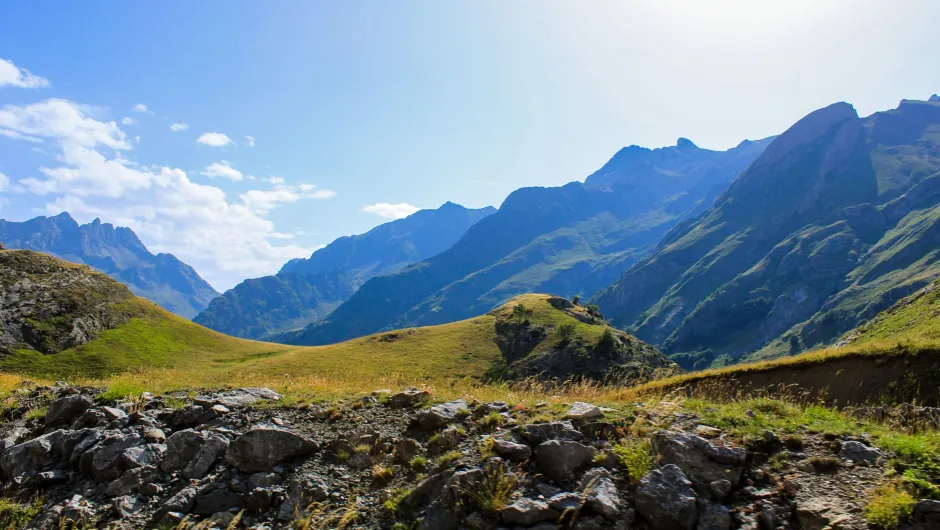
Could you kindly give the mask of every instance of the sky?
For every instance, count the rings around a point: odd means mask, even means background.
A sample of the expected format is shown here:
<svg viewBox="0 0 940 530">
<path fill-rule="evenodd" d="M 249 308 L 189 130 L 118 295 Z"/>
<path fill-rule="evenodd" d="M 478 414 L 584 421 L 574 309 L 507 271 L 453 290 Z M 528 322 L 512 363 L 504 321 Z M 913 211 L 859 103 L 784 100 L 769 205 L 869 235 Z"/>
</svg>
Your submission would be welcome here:
<svg viewBox="0 0 940 530">
<path fill-rule="evenodd" d="M 790 0 L 702 0 L 580 2 L 479 0 L 474 2 L 406 1 L 169 1 L 161 2 L 0 2 L 0 218 L 17 221 L 67 211 L 81 223 L 95 219 L 132 228 L 153 252 L 173 252 L 221 291 L 246 278 L 273 273 L 290 258 L 305 256 L 340 236 L 360 233 L 389 220 L 451 201 L 470 207 L 498 206 L 511 191 L 524 186 L 553 186 L 585 178 L 625 145 L 666 146 L 685 136 L 705 148 L 726 149 L 744 140 L 776 135 L 810 111 L 840 100 L 851 102 L 862 115 L 896 107 L 900 98 L 925 99 L 939 90 L 940 1 Z"/>
</svg>

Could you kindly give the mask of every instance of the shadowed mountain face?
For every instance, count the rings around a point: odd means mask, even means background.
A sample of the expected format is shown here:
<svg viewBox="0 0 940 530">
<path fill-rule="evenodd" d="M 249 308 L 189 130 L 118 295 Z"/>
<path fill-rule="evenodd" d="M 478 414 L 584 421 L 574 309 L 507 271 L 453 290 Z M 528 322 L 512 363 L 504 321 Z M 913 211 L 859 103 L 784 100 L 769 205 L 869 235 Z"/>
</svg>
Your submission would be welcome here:
<svg viewBox="0 0 940 530">
<path fill-rule="evenodd" d="M 203 310 L 218 293 L 189 266 L 170 254 L 152 254 L 129 228 L 117 227 L 97 220 L 81 226 L 66 212 L 53 217 L 39 217 L 23 222 L 0 221 L 0 239 L 9 249 L 25 249 L 48 253 L 74 263 L 86 264 L 122 282 L 136 294 L 157 303 L 164 308 L 183 317 L 191 318 Z"/>
<path fill-rule="evenodd" d="M 495 208 L 470 209 L 448 202 L 439 208 L 419 211 L 406 218 L 383 224 L 364 234 L 340 238 L 313 253 L 310 258 L 290 260 L 276 275 L 246 280 L 213 301 L 194 321 L 209 328 L 238 337 L 260 339 L 276 333 L 300 328 L 327 315 L 347 299 L 366 281 L 375 276 L 395 272 L 410 264 L 437 254 L 451 246 L 476 222 L 495 212 Z"/>
<path fill-rule="evenodd" d="M 636 147 L 624 148 L 583 184 L 577 182 L 554 188 L 527 187 L 511 193 L 498 212 L 477 223 L 452 247 L 431 258 L 412 265 L 396 273 L 375 277 L 364 284 L 351 298 L 322 321 L 297 332 L 278 336 L 276 340 L 297 344 L 326 344 L 391 328 L 442 323 L 482 314 L 519 294 L 529 292 L 548 292 L 562 296 L 588 296 L 616 279 L 623 270 L 645 254 L 675 224 L 708 208 L 717 196 L 763 151 L 770 139 L 744 143 L 726 152 L 701 149 L 683 138 L 676 146 L 653 150 Z"/>
<path fill-rule="evenodd" d="M 777 356 L 832 341 L 842 333 L 940 275 L 940 103 L 905 101 L 896 109 L 860 119 L 850 104 L 838 103 L 810 114 L 777 138 L 707 212 L 674 228 L 647 258 L 629 268 L 617 282 L 594 297 L 603 310 L 618 325 L 633 330 L 640 338 L 660 345 L 688 368 L 755 357 Z"/>
</svg>

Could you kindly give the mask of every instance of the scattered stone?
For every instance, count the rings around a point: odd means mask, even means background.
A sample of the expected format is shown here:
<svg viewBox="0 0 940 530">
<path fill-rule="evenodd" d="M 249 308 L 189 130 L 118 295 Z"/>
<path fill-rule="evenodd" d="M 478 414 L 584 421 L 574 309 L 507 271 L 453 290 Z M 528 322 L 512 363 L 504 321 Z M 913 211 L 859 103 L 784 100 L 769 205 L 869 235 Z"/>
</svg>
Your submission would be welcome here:
<svg viewBox="0 0 940 530">
<path fill-rule="evenodd" d="M 210 408 L 214 405 L 221 405 L 230 409 L 243 408 L 254 404 L 260 401 L 278 401 L 283 398 L 279 393 L 267 388 L 247 387 L 230 391 L 199 396 L 194 401 L 194 403 L 205 408 Z"/>
<path fill-rule="evenodd" d="M 166 436 L 163 430 L 156 428 L 152 428 L 144 431 L 144 437 L 148 442 L 157 443 L 164 443 L 166 440 Z"/>
<path fill-rule="evenodd" d="M 732 485 L 730 481 L 726 479 L 720 479 L 709 483 L 708 485 L 708 489 L 712 499 L 718 501 L 723 501 L 729 494 L 732 488 Z"/>
<path fill-rule="evenodd" d="M 679 467 L 693 483 L 704 486 L 717 480 L 725 479 L 734 484 L 738 484 L 744 469 L 747 453 L 744 449 L 714 445 L 702 437 L 681 432 L 661 431 L 655 435 L 655 445 L 661 456 L 661 464 L 673 464 Z"/>
<path fill-rule="evenodd" d="M 623 506 L 616 487 L 608 471 L 602 468 L 596 468 L 586 472 L 581 481 L 581 488 L 586 501 L 586 505 L 596 513 L 611 521 L 617 520 L 621 515 Z"/>
<path fill-rule="evenodd" d="M 730 511 L 726 506 L 705 501 L 699 501 L 699 514 L 697 524 L 697 529 L 720 530 L 727 530 L 731 529 L 732 519 Z M 771 526 L 764 526 L 763 528 L 771 530 L 775 529 L 776 525 Z"/>
<path fill-rule="evenodd" d="M 504 521 L 511 523 L 530 526 L 540 522 L 556 520 L 559 516 L 559 512 L 552 508 L 546 503 L 542 501 L 525 498 L 521 498 L 507 506 L 501 511 L 501 515 Z"/>
<path fill-rule="evenodd" d="M 260 428 L 255 428 L 238 437 L 228 448 L 226 458 L 229 463 L 246 472 L 265 471 L 270 471 L 277 465 L 314 452 L 319 448 L 317 443 L 292 432 L 283 430 Z"/>
<path fill-rule="evenodd" d="M 74 394 L 58 399 L 49 404 L 45 418 L 45 424 L 51 426 L 63 423 L 68 423 L 81 415 L 89 409 L 92 405 L 91 400 L 79 394 Z"/>
<path fill-rule="evenodd" d="M 593 448 L 577 442 L 569 441 L 551 440 L 538 446 L 536 454 L 539 469 L 557 483 L 561 484 L 572 479 L 575 472 L 587 466 L 592 462 L 595 452 Z"/>
<path fill-rule="evenodd" d="M 570 492 L 561 492 L 549 497 L 548 502 L 549 506 L 561 513 L 579 509 L 583 505 L 583 500 L 581 494 Z"/>
<path fill-rule="evenodd" d="M 349 467 L 359 470 L 367 469 L 373 465 L 373 458 L 368 453 L 364 452 L 358 452 L 351 456 L 348 462 Z"/>
<path fill-rule="evenodd" d="M 404 438 L 396 446 L 393 452 L 393 462 L 399 464 L 407 464 L 416 456 L 420 453 L 422 448 L 419 442 L 410 438 Z"/>
<path fill-rule="evenodd" d="M 576 441 L 580 441 L 584 439 L 584 435 L 574 427 L 570 421 L 552 421 L 554 422 L 532 424 L 523 426 L 517 429 L 517 430 L 522 437 L 535 445 L 551 440 Z"/>
<path fill-rule="evenodd" d="M 841 445 L 839 456 L 844 459 L 857 463 L 869 465 L 875 464 L 884 457 L 883 453 L 879 450 L 865 445 L 858 441 L 844 441 Z"/>
<path fill-rule="evenodd" d="M 600 418 L 602 418 L 604 415 L 600 408 L 592 404 L 581 402 L 574 402 L 566 414 L 566 418 L 576 421 L 588 421 Z"/>
<path fill-rule="evenodd" d="M 420 390 L 414 387 L 410 387 L 401 392 L 393 395 L 386 401 L 387 405 L 393 408 L 408 408 L 413 407 L 423 402 L 429 398 L 430 394 L 426 391 Z"/>
<path fill-rule="evenodd" d="M 126 518 L 134 516 L 144 508 L 147 505 L 134 496 L 122 496 L 112 499 L 113 507 L 120 518 Z"/>
<path fill-rule="evenodd" d="M 119 420 L 127 418 L 127 413 L 119 408 L 111 407 L 101 407 L 101 411 L 104 415 L 106 421 L 110 421 Z"/>
<path fill-rule="evenodd" d="M 453 401 L 433 406 L 433 407 L 418 412 L 416 422 L 422 428 L 428 430 L 432 430 L 441 428 L 457 420 L 460 415 L 468 410 L 466 402 L 461 399 Z"/>
<path fill-rule="evenodd" d="M 180 471 L 187 467 L 199 452 L 206 440 L 205 435 L 197 431 L 188 429 L 175 432 L 166 440 L 167 450 L 167 454 L 160 467 L 163 471 L 168 472 Z"/>
<path fill-rule="evenodd" d="M 637 488 L 634 501 L 636 509 L 649 524 L 653 530 L 693 530 L 698 518 L 698 510 L 695 493 L 689 480 L 678 466 L 670 464 L 653 471 L 641 480 Z"/>
<path fill-rule="evenodd" d="M 0 454 L 0 469 L 6 478 L 10 479 L 34 469 L 41 468 L 53 463 L 53 447 L 67 435 L 65 430 L 57 430 L 50 433 L 11 447 Z"/>
<path fill-rule="evenodd" d="M 798 503 L 796 509 L 797 520 L 803 530 L 822 530 L 828 528 L 838 528 L 839 524 L 850 519 L 850 515 L 847 512 L 846 508 L 837 501 L 833 499 L 817 498 L 812 498 Z"/>
<path fill-rule="evenodd" d="M 156 466 L 160 464 L 164 458 L 168 447 L 164 444 L 147 444 L 149 445 L 137 446 L 125 450 L 121 455 L 121 463 L 124 469 L 132 469 L 144 466 Z"/>
<path fill-rule="evenodd" d="M 705 425 L 697 425 L 694 431 L 696 435 L 701 436 L 707 438 L 716 438 L 721 435 L 721 430 L 717 428 Z"/>
<path fill-rule="evenodd" d="M 208 438 L 200 448 L 198 452 L 182 471 L 183 476 L 190 479 L 200 479 L 204 477 L 216 461 L 225 453 L 229 446 L 229 442 L 226 438 L 215 435 Z"/>
<path fill-rule="evenodd" d="M 493 450 L 499 455 L 510 460 L 521 461 L 528 460 L 532 455 L 532 450 L 528 445 L 515 443 L 513 442 L 497 438 L 493 439 Z"/>
</svg>

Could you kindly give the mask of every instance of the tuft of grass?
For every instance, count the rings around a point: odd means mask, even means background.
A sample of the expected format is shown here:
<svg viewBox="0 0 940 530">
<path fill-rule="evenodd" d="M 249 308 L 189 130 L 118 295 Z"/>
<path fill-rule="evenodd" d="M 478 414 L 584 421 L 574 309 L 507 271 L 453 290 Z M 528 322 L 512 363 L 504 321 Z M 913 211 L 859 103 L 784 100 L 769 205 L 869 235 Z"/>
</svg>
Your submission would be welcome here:
<svg viewBox="0 0 940 530">
<path fill-rule="evenodd" d="M 32 408 L 24 414 L 25 419 L 37 421 L 45 418 L 48 408 L 47 406 L 42 406 L 40 407 Z"/>
<path fill-rule="evenodd" d="M 393 514 L 397 514 L 401 512 L 405 501 L 413 492 L 415 488 L 396 488 L 383 503 L 384 508 Z"/>
<path fill-rule="evenodd" d="M 493 437 L 485 437 L 478 445 L 478 449 L 482 459 L 487 460 L 496 456 L 494 448 L 495 443 Z"/>
<path fill-rule="evenodd" d="M 438 460 L 438 465 L 441 467 L 445 467 L 451 464 L 460 460 L 463 456 L 460 451 L 451 451 L 441 456 Z"/>
<path fill-rule="evenodd" d="M 335 455 L 337 459 L 338 460 L 342 463 L 347 463 L 349 460 L 351 456 L 347 451 L 340 449 L 336 451 Z"/>
<path fill-rule="evenodd" d="M 486 432 L 490 432 L 498 428 L 502 424 L 504 417 L 500 413 L 496 412 L 492 412 L 483 417 L 479 422 L 480 429 Z"/>
<path fill-rule="evenodd" d="M 132 400 L 146 391 L 143 385 L 137 382 L 127 381 L 114 381 L 105 392 L 98 396 L 99 399 L 106 401 L 115 401 L 125 399 Z"/>
<path fill-rule="evenodd" d="M 394 469 L 389 466 L 376 465 L 372 467 L 372 474 L 373 480 L 377 483 L 384 484 L 390 481 L 394 478 Z"/>
<path fill-rule="evenodd" d="M 817 473 L 835 473 L 841 466 L 841 461 L 839 458 L 827 456 L 813 456 L 806 460 L 813 468 Z"/>
<path fill-rule="evenodd" d="M 354 453 L 370 453 L 372 449 L 370 445 L 363 443 L 364 444 L 359 444 L 354 447 L 353 449 Z"/>
<path fill-rule="evenodd" d="M 509 503 L 518 485 L 518 481 L 515 475 L 507 471 L 503 465 L 489 467 L 485 472 L 481 483 L 473 489 L 464 491 L 483 512 L 492 516 L 497 516 Z"/>
<path fill-rule="evenodd" d="M 412 458 L 409 463 L 409 467 L 413 470 L 418 471 L 422 471 L 426 469 L 428 464 L 427 458 L 423 456 L 419 455 Z"/>
<path fill-rule="evenodd" d="M 37 497 L 29 503 L 20 503 L 8 498 L 0 498 L 0 528 L 16 530 L 24 527 L 35 517 L 40 514 L 43 508 L 43 501 Z"/>
<path fill-rule="evenodd" d="M 659 460 L 653 451 L 652 442 L 647 438 L 628 438 L 615 445 L 613 449 L 620 462 L 626 469 L 628 473 L 628 477 L 631 487 L 635 487 L 644 476 L 649 473 Z"/>
<path fill-rule="evenodd" d="M 870 495 L 864 510 L 865 516 L 870 525 L 874 527 L 888 530 L 897 528 L 902 520 L 909 518 L 912 514 L 916 501 L 908 492 L 903 489 L 897 481 L 892 481 L 877 487 Z"/>
</svg>

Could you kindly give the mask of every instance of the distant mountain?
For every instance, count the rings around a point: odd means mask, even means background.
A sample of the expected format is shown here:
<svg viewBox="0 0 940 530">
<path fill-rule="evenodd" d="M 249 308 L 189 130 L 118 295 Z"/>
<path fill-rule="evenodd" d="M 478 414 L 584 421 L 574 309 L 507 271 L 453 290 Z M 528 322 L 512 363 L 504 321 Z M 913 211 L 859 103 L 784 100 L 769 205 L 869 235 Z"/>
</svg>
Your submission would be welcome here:
<svg viewBox="0 0 940 530">
<path fill-rule="evenodd" d="M 436 209 L 421 210 L 405 218 L 383 224 L 364 234 L 340 238 L 313 253 L 310 258 L 290 260 L 276 275 L 246 280 L 213 301 L 194 321 L 209 328 L 238 337 L 261 339 L 275 333 L 297 329 L 325 316 L 346 300 L 366 281 L 375 276 L 395 272 L 408 265 L 439 253 L 454 244 L 473 224 L 495 212 L 496 208 L 469 209 L 449 202 Z"/>
<path fill-rule="evenodd" d="M 125 284 L 134 293 L 155 302 L 167 310 L 190 319 L 202 310 L 219 294 L 189 266 L 170 254 L 152 254 L 129 228 L 114 226 L 96 219 L 92 223 L 80 225 L 66 212 L 53 217 L 39 217 L 23 222 L 0 221 L 0 239 L 8 249 L 25 249 L 48 253 L 75 263 L 86 264 Z"/>
<path fill-rule="evenodd" d="M 326 344 L 387 329 L 447 322 L 482 314 L 520 294 L 530 292 L 546 292 L 570 298 L 575 295 L 588 296 L 615 280 L 623 270 L 645 255 L 666 232 L 678 222 L 707 209 L 733 179 L 759 155 L 770 141 L 743 142 L 729 151 L 712 151 L 699 148 L 689 141 L 681 138 L 676 146 L 652 150 L 634 146 L 623 149 L 583 183 L 576 182 L 553 188 L 528 187 L 512 192 L 497 212 L 473 226 L 453 247 L 425 261 L 410 265 L 402 271 L 370 279 L 346 302 L 325 319 L 301 331 L 280 336 L 276 339 L 294 344 Z"/>
<path fill-rule="evenodd" d="M 773 141 L 766 150 L 707 212 L 672 229 L 649 257 L 629 268 L 616 283 L 594 298 L 612 322 L 661 347 L 687 368 L 795 353 L 828 342 L 940 276 L 940 102 L 902 101 L 898 108 L 860 119 L 851 105 L 841 102 L 811 113 Z"/>
</svg>

